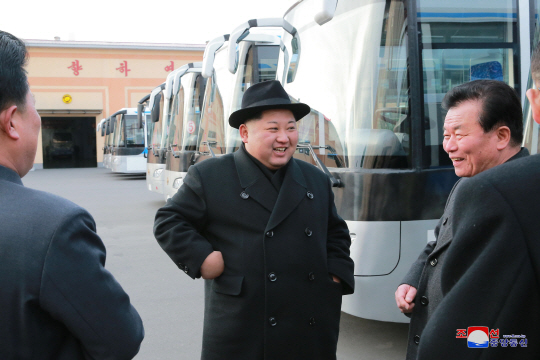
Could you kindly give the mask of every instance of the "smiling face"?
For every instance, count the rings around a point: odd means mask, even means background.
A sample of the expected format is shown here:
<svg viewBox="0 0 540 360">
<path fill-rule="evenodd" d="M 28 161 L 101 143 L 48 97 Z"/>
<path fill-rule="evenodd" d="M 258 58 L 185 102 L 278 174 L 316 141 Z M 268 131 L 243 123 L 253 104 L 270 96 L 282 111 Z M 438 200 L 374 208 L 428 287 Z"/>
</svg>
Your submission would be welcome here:
<svg viewBox="0 0 540 360">
<path fill-rule="evenodd" d="M 504 162 L 506 158 L 501 157 L 500 142 L 497 129 L 486 133 L 481 126 L 479 122 L 482 105 L 480 101 L 474 101 L 466 101 L 455 107 L 449 109 L 445 119 L 444 128 L 444 136 L 443 147 L 451 159 L 457 176 L 464 177 L 470 177 Z"/>
<path fill-rule="evenodd" d="M 298 141 L 298 133 L 295 119 L 291 111 L 282 109 L 276 109 L 263 111 L 261 119 L 249 121 L 245 124 L 240 125 L 239 130 L 247 151 L 264 165 L 271 170 L 276 170 L 287 164 L 295 152 Z"/>
</svg>

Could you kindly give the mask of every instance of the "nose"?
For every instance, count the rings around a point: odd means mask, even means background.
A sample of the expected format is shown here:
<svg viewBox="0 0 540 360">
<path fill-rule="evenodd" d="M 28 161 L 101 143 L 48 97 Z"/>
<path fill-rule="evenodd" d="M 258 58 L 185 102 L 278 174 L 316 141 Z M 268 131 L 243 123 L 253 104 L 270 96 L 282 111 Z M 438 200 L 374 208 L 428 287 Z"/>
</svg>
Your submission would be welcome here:
<svg viewBox="0 0 540 360">
<path fill-rule="evenodd" d="M 276 141 L 283 143 L 285 143 L 289 141 L 289 138 L 287 133 L 286 130 L 280 130 L 277 135 Z"/>
<path fill-rule="evenodd" d="M 450 136 L 450 138 L 444 140 L 443 142 L 443 146 L 444 150 L 448 153 L 452 152 L 457 151 L 457 143 L 454 137 L 452 136 Z"/>
</svg>

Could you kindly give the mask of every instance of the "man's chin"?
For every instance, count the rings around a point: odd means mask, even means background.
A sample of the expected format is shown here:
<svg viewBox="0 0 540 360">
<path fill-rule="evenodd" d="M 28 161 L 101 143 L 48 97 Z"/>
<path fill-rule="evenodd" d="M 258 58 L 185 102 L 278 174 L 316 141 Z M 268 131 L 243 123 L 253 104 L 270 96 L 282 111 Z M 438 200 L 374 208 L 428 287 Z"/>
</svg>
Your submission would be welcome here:
<svg viewBox="0 0 540 360">
<path fill-rule="evenodd" d="M 271 162 L 270 164 L 273 168 L 273 170 L 276 170 L 284 166 L 288 163 L 292 156 L 290 157 L 277 159 L 277 160 Z"/>
<path fill-rule="evenodd" d="M 461 177 L 470 177 L 472 176 L 469 172 L 463 171 L 460 169 L 458 169 L 454 168 L 456 176 Z"/>
</svg>

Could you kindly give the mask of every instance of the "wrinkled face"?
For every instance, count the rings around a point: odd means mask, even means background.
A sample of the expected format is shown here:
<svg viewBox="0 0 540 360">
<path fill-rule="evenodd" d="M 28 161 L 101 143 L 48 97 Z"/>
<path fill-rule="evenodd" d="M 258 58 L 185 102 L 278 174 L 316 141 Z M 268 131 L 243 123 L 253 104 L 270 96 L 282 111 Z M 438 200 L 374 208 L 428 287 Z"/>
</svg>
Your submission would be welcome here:
<svg viewBox="0 0 540 360">
<path fill-rule="evenodd" d="M 445 118 L 443 147 L 451 159 L 457 176 L 464 177 L 470 177 L 497 165 L 500 163 L 500 155 L 497 146 L 498 139 L 496 130 L 485 133 L 479 122 L 482 105 L 480 101 L 466 101 L 449 110 Z"/>
<path fill-rule="evenodd" d="M 276 170 L 287 164 L 295 152 L 298 141 L 298 134 L 296 121 L 291 111 L 282 109 L 276 109 L 274 110 L 265 110 L 260 120 L 253 120 L 241 125 L 239 129 L 247 151 L 264 165 L 271 170 Z"/>
<path fill-rule="evenodd" d="M 35 158 L 38 142 L 39 134 L 41 126 L 41 119 L 35 108 L 35 98 L 29 90 L 26 97 L 26 102 L 24 111 L 17 109 L 18 114 L 17 115 L 20 126 L 18 131 L 20 136 L 20 152 L 21 150 L 20 164 L 18 164 L 19 174 L 22 177 L 32 168 Z"/>
</svg>

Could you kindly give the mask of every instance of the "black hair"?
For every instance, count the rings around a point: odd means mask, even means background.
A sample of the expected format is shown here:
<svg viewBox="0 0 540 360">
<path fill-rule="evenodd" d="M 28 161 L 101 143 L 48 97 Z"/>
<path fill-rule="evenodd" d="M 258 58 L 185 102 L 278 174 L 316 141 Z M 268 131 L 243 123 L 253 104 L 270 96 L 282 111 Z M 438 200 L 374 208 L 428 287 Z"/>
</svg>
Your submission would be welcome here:
<svg viewBox="0 0 540 360">
<path fill-rule="evenodd" d="M 250 115 L 244 122 L 244 124 L 245 124 L 250 121 L 258 120 L 262 119 L 263 115 L 263 110 L 262 110 Z"/>
<path fill-rule="evenodd" d="M 511 138 L 510 142 L 511 146 L 520 146 L 523 139 L 523 119 L 521 103 L 517 93 L 514 88 L 501 81 L 493 80 L 476 80 L 456 86 L 448 92 L 443 99 L 442 104 L 443 109 L 448 110 L 457 106 L 466 101 L 480 101 L 482 105 L 479 122 L 485 133 L 492 131 L 496 126 L 507 126 L 510 130 L 511 134 Z"/>
<path fill-rule="evenodd" d="M 29 90 L 26 70 L 24 69 L 28 54 L 24 42 L 11 34 L 0 30 L 0 112 L 11 106 L 16 105 L 24 111 L 24 106 L 26 103 L 26 96 Z"/>
</svg>

